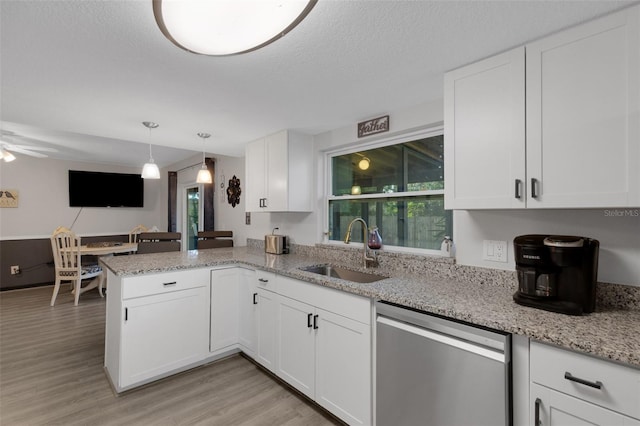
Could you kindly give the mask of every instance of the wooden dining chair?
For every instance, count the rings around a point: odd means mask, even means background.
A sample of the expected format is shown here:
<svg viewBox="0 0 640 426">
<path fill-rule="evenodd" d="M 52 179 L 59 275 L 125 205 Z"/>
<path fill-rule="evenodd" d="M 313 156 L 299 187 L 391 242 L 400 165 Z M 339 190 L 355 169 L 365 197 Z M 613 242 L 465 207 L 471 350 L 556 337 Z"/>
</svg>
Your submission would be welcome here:
<svg viewBox="0 0 640 426">
<path fill-rule="evenodd" d="M 135 227 L 130 231 L 129 236 L 129 243 L 136 243 L 138 242 L 138 238 L 140 234 L 148 231 L 148 228 L 145 226 L 140 224 Z"/>
<path fill-rule="evenodd" d="M 93 265 L 82 266 L 80 248 L 80 238 L 72 231 L 67 228 L 58 227 L 50 238 L 55 268 L 55 280 L 53 293 L 50 305 L 54 307 L 55 301 L 57 296 L 62 282 L 67 281 L 71 282 L 75 298 L 74 305 L 78 305 L 81 288 L 81 281 L 88 279 L 98 279 L 98 289 L 102 298 L 103 296 L 102 291 L 104 283 L 104 275 L 101 267 L 97 264 Z"/>
<path fill-rule="evenodd" d="M 233 247 L 233 231 L 199 231 L 197 234 L 198 238 L 197 243 L 197 250 L 212 248 Z"/>
</svg>

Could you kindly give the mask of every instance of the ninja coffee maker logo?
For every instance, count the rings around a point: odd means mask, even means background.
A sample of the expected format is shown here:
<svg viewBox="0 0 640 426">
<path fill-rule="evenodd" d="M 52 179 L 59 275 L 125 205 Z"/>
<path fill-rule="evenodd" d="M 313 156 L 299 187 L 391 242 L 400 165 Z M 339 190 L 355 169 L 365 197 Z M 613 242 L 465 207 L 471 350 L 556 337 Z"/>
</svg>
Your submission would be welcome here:
<svg viewBox="0 0 640 426">
<path fill-rule="evenodd" d="M 541 258 L 540 256 L 536 255 L 530 255 L 524 254 L 521 256 L 525 259 L 536 260 L 540 260 Z"/>
</svg>

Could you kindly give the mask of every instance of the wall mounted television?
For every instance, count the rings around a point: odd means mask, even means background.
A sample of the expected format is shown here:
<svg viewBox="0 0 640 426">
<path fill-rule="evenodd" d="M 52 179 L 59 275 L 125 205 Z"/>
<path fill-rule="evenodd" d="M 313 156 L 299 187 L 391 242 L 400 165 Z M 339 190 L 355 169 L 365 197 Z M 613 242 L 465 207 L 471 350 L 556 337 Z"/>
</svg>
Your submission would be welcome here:
<svg viewBox="0 0 640 426">
<path fill-rule="evenodd" d="M 142 177 L 138 174 L 111 173 L 87 171 L 69 170 L 69 203 L 70 207 L 144 207 L 144 182 Z"/>
</svg>

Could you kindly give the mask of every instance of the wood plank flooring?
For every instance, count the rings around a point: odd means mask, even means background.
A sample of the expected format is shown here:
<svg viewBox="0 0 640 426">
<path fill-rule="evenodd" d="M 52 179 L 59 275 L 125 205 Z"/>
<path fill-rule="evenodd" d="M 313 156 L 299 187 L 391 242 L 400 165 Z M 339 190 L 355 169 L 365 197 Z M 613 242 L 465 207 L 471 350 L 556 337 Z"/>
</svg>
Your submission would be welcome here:
<svg viewBox="0 0 640 426">
<path fill-rule="evenodd" d="M 178 375 L 115 397 L 103 371 L 104 353 L 105 302 L 94 290 L 82 295 L 79 306 L 75 307 L 67 286 L 63 285 L 54 307 L 48 306 L 53 287 L 46 287 L 0 292 L 0 426 L 43 425 L 309 425 L 340 425 L 338 421 L 284 386 L 243 357 L 238 355 Z"/>
</svg>

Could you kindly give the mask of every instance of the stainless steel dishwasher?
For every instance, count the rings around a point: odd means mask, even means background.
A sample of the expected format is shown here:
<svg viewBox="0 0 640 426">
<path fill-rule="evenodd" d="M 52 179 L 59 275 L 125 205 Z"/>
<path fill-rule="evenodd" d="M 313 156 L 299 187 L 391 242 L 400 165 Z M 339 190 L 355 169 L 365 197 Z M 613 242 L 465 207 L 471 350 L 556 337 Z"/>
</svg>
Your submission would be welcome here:
<svg viewBox="0 0 640 426">
<path fill-rule="evenodd" d="M 510 358 L 511 338 L 510 334 L 469 325 L 385 302 L 377 302 L 376 381 L 376 426 L 419 426 L 508 425 L 512 424 L 511 403 L 511 362 Z"/>
</svg>

